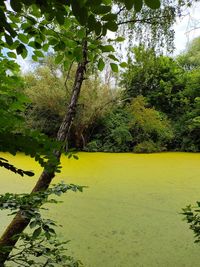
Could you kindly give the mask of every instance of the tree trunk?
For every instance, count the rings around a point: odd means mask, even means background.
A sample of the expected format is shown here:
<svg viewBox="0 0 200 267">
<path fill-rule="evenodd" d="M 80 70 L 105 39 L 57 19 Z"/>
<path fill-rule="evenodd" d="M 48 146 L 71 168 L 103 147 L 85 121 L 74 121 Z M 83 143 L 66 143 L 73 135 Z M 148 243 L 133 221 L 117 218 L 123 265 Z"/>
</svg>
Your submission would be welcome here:
<svg viewBox="0 0 200 267">
<path fill-rule="evenodd" d="M 83 57 L 83 61 L 78 64 L 72 91 L 70 103 L 67 109 L 66 113 L 58 131 L 57 136 L 57 140 L 62 142 L 67 141 L 71 125 L 75 115 L 76 110 L 76 106 L 78 101 L 79 96 L 86 69 L 87 62 L 87 42 L 85 39 L 83 42 L 83 51 L 82 49 Z M 22 211 L 18 211 L 18 212 L 6 229 L 0 239 L 0 267 L 3 267 L 4 265 L 20 236 L 20 235 L 28 225 L 31 219 L 24 217 Z M 49 186 L 51 182 L 55 175 L 55 171 L 48 172 L 48 170 L 44 169 L 35 186 L 31 192 L 36 192 L 46 190 Z M 61 151 L 59 150 L 54 151 L 56 158 L 60 161 Z"/>
</svg>

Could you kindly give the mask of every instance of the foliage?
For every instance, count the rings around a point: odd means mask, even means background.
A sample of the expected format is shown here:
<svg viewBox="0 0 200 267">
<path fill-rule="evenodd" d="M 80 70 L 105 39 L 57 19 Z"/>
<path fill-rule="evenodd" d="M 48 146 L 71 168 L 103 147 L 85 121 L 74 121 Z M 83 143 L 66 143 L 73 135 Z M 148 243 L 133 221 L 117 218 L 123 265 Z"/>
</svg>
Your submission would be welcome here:
<svg viewBox="0 0 200 267">
<path fill-rule="evenodd" d="M 130 59 L 129 68 L 123 75 L 121 83 L 126 89 L 126 97 L 131 98 L 140 95 L 147 97 L 149 103 L 153 106 L 158 110 L 167 114 L 168 116 L 173 117 L 178 116 L 183 113 L 184 106 L 186 105 L 187 101 L 182 94 L 185 84 L 185 79 L 183 70 L 179 66 L 172 58 L 160 55 L 156 55 L 155 51 L 152 49 L 146 49 L 142 46 L 133 48 L 134 58 L 133 63 Z"/>
<path fill-rule="evenodd" d="M 182 67 L 184 67 L 185 70 L 191 70 L 197 68 L 199 68 L 200 64 L 200 38 L 198 37 L 194 39 L 193 39 L 187 46 L 185 51 L 179 55 L 178 54 L 177 60 Z"/>
<path fill-rule="evenodd" d="M 196 1 L 180 0 L 162 0 L 160 8 L 154 9 L 149 10 L 146 6 L 141 7 L 140 12 L 135 12 L 132 10 L 128 11 L 124 9 L 120 14 L 120 32 L 123 33 L 127 28 L 127 22 L 128 24 L 128 34 L 126 37 L 128 41 L 128 47 L 131 49 L 135 42 L 140 44 L 144 44 L 146 48 L 152 47 L 159 52 L 165 50 L 172 52 L 174 47 L 173 45 L 174 37 L 174 30 L 173 26 L 177 18 L 185 14 L 185 10 L 192 5 Z M 150 3 L 153 3 L 157 1 L 147 1 Z M 134 2 L 139 2 L 138 0 Z"/>
<path fill-rule="evenodd" d="M 22 176 L 26 175 L 29 176 L 33 176 L 34 174 L 33 172 L 29 171 L 25 171 L 21 169 L 17 168 L 13 165 L 8 162 L 9 161 L 4 158 L 0 157 L 0 167 L 2 167 L 6 168 L 6 169 L 11 171 Z"/>
<path fill-rule="evenodd" d="M 183 208 L 182 213 L 184 216 L 184 218 L 190 226 L 190 229 L 193 231 L 195 239 L 195 243 L 199 243 L 200 241 L 200 214 L 199 216 L 200 210 L 200 202 L 198 201 L 197 200 L 197 205 L 195 206 L 188 205 L 186 208 Z"/>
<path fill-rule="evenodd" d="M 177 122 L 176 127 L 177 135 L 181 141 L 179 139 L 181 150 L 186 151 L 191 151 L 196 152 L 200 151 L 200 140 L 199 136 L 200 126 L 200 116 L 199 118 L 200 110 L 200 101 L 199 97 L 196 97 L 190 107 L 186 113 L 186 114 L 181 117 L 179 122 Z"/>
<path fill-rule="evenodd" d="M 48 160 L 52 163 L 52 166 L 58 166 L 54 168 L 59 172 L 59 163 L 55 157 L 52 153 L 53 149 L 63 146 L 60 142 L 53 141 L 49 139 L 45 135 L 33 130 L 26 127 L 24 119 L 24 115 L 26 108 L 30 103 L 29 98 L 24 94 L 23 89 L 24 84 L 22 79 L 19 74 L 19 69 L 16 63 L 5 58 L 0 61 L 0 81 L 1 79 L 0 92 L 1 96 L 0 103 L 0 150 L 2 151 L 9 152 L 14 155 L 15 155 L 17 151 L 23 151 L 25 154 L 35 158 L 36 162 L 37 160 L 41 166 L 45 167 Z M 11 167 L 12 163 L 8 169 L 15 172 L 17 169 L 15 166 Z M 24 171 L 22 170 L 18 172 L 24 173 Z M 5 166 L 5 161 L 3 165 Z"/>
<path fill-rule="evenodd" d="M 57 266 L 57 264 L 64 266 L 73 266 L 75 267 L 82 266 L 81 262 L 74 259 L 70 256 L 66 256 L 66 245 L 70 241 L 62 242 L 57 240 L 55 228 L 57 226 L 56 222 L 49 219 L 44 219 L 40 212 L 45 208 L 41 208 L 41 204 L 50 203 L 58 204 L 58 200 L 50 198 L 53 195 L 59 196 L 71 190 L 75 192 L 82 192 L 84 187 L 85 186 L 77 186 L 73 184 L 68 184 L 60 183 L 43 192 L 40 192 L 28 194 L 15 194 L 7 193 L 3 195 L 0 195 L 0 210 L 9 209 L 14 215 L 20 209 L 24 217 L 32 219 L 30 220 L 28 233 L 24 233 L 20 235 L 19 245 L 17 247 L 8 258 L 6 266 L 13 262 L 17 266 Z"/>
<path fill-rule="evenodd" d="M 30 72 L 25 75 L 24 79 L 25 83 L 24 88 L 24 93 L 30 98 L 30 103 L 25 113 L 25 117 L 26 123 L 29 128 L 35 129 L 48 135 L 48 136 L 55 137 L 65 112 L 67 103 L 69 102 L 69 97 L 66 93 L 66 90 L 64 86 L 64 78 L 62 75 L 62 73 L 52 60 L 54 60 L 49 57 L 42 65 L 37 67 L 34 72 Z"/>
<path fill-rule="evenodd" d="M 149 153 L 152 147 L 152 152 L 155 152 L 157 147 L 157 151 L 161 151 L 166 149 L 166 145 L 173 137 L 173 133 L 172 128 L 169 122 L 164 115 L 152 108 L 147 107 L 147 104 L 145 98 L 141 96 L 137 96 L 139 97 L 133 99 L 131 104 L 129 108 L 133 116 L 130 125 L 131 133 L 133 137 L 134 143 L 137 145 L 134 151 L 139 153 L 139 148 L 147 145 L 147 150 Z"/>
<path fill-rule="evenodd" d="M 38 130 L 52 137 L 56 135 L 59 125 L 63 118 L 66 108 L 69 104 L 70 89 L 75 75 L 73 66 L 67 80 L 64 79 L 65 71 L 59 68 L 54 62 L 53 57 L 46 60 L 47 62 L 37 67 L 34 72 L 30 72 L 26 74 L 25 79 L 24 92 L 30 100 L 30 104 L 25 112 L 25 116 L 27 127 Z M 75 117 L 71 128 L 69 140 L 70 146 L 74 146 L 79 149 L 84 147 L 90 138 L 90 134 L 97 120 L 103 116 L 115 103 L 119 97 L 117 90 L 113 90 L 107 85 L 103 84 L 98 76 L 98 73 L 92 74 L 89 73 L 87 78 L 82 85 L 82 93 L 80 96 Z"/>
<path fill-rule="evenodd" d="M 187 100 L 187 104 L 183 114 L 177 120 L 175 124 L 176 133 L 179 144 L 180 149 L 184 151 L 191 151 L 195 152 L 200 151 L 200 144 L 199 133 L 200 127 L 199 122 L 200 106 L 199 102 L 200 90 L 199 81 L 200 83 L 200 73 L 199 68 L 197 68 L 192 70 L 186 71 L 186 84 L 182 94 Z"/>
<path fill-rule="evenodd" d="M 140 152 L 138 148 L 148 146 L 146 151 L 151 152 L 162 151 L 166 149 L 166 145 L 173 138 L 173 133 L 169 122 L 164 115 L 155 110 L 151 108 L 146 107 L 146 103 L 144 98 L 140 96 L 134 99 L 133 99 L 132 103 L 123 107 L 118 106 L 114 108 L 105 115 L 97 124 L 94 134 L 91 139 L 87 146 L 87 151 L 101 151 L 120 152 L 133 151 L 133 146 L 135 152 Z"/>
<path fill-rule="evenodd" d="M 129 151 L 129 147 L 132 140 L 132 137 L 129 131 L 129 127 L 128 124 L 130 121 L 130 115 L 127 111 L 126 109 L 122 109 L 121 107 L 117 107 L 112 110 L 106 114 L 97 122 L 97 126 L 92 137 L 92 141 L 86 146 L 87 150 L 92 149 L 92 151 L 96 151 L 96 150 L 109 152 L 108 151 L 112 152 Z"/>
<path fill-rule="evenodd" d="M 0 61 L 0 92 L 1 96 L 0 101 L 0 128 L 1 134 L 12 130 L 16 131 L 23 123 L 22 116 L 20 116 L 21 112 L 25 110 L 26 104 L 28 100 L 19 90 L 23 84 L 21 79 L 17 73 L 19 72 L 19 68 L 17 64 L 13 61 L 9 61 L 9 60 L 5 58 Z"/>
<path fill-rule="evenodd" d="M 82 93 L 80 97 L 77 109 L 77 113 L 73 122 L 71 133 L 71 138 L 72 144 L 74 144 L 76 148 L 82 148 L 84 149 L 88 142 L 91 138 L 91 134 L 96 126 L 96 122 L 101 119 L 104 115 L 112 110 L 114 106 L 117 102 L 119 98 L 118 90 L 113 90 L 109 85 L 103 84 L 97 74 L 94 79 L 92 76 L 85 80 L 83 84 L 83 88 Z"/>
<path fill-rule="evenodd" d="M 187 151 L 200 151 L 198 134 L 199 130 L 198 120 L 199 112 L 198 104 L 199 90 L 199 68 L 197 68 L 190 70 L 182 68 L 177 60 L 161 55 L 155 53 L 153 49 L 145 49 L 142 45 L 137 48 L 133 48 L 135 61 L 130 61 L 129 69 L 123 73 L 121 83 L 125 88 L 125 95 L 130 103 L 135 96 L 141 95 L 145 96 L 151 108 L 153 107 L 169 118 L 174 129 L 174 137 L 169 147 L 169 149 Z"/>
<path fill-rule="evenodd" d="M 165 148 L 161 145 L 150 140 L 148 141 L 144 141 L 135 145 L 133 151 L 136 153 L 149 153 L 160 152 L 164 150 Z"/>
</svg>

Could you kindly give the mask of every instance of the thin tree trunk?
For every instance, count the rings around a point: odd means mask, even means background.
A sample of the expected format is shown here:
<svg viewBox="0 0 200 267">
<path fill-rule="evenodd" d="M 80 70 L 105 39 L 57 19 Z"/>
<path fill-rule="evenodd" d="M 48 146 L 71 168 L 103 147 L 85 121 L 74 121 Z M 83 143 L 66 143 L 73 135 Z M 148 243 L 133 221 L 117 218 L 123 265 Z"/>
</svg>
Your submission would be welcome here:
<svg viewBox="0 0 200 267">
<path fill-rule="evenodd" d="M 86 69 L 87 62 L 87 42 L 85 39 L 83 42 L 83 61 L 78 64 L 77 68 L 74 82 L 72 90 L 71 100 L 63 120 L 58 131 L 57 136 L 57 140 L 62 142 L 67 141 L 71 125 L 75 115 L 77 102 L 79 97 L 80 92 Z M 3 234 L 0 239 L 0 267 L 3 267 L 10 254 L 19 238 L 20 235 L 29 224 L 30 220 L 23 215 L 22 211 L 19 211 L 8 226 Z M 49 186 L 51 182 L 55 175 L 55 171 L 51 171 L 51 172 L 46 169 L 44 169 L 35 186 L 31 192 L 36 192 L 46 190 Z M 54 152 L 57 159 L 59 161 L 61 156 L 61 152 L 62 151 L 58 150 Z"/>
</svg>

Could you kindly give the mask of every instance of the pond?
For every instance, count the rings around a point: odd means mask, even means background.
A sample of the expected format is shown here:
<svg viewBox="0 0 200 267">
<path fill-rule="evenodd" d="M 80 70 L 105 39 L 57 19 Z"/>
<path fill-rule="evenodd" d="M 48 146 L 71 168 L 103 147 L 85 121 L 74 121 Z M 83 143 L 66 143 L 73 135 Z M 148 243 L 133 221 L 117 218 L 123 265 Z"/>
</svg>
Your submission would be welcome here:
<svg viewBox="0 0 200 267">
<path fill-rule="evenodd" d="M 61 197 L 63 203 L 51 206 L 48 215 L 64 226 L 60 230 L 60 235 L 66 240 L 72 240 L 69 244 L 69 253 L 84 263 L 86 267 L 166 267 L 198 267 L 200 260 L 200 245 L 195 245 L 192 231 L 188 229 L 187 223 L 182 220 L 181 209 L 190 203 L 194 204 L 196 200 L 200 200 L 200 153 L 184 153 L 175 152 L 171 153 L 141 154 L 122 153 L 116 154 L 112 153 L 79 153 L 79 160 L 62 158 L 63 170 L 53 182 L 63 181 L 88 186 L 83 193 L 75 193 L 71 192 Z M 41 169 L 32 159 L 21 154 L 14 157 L 1 152 L 0 156 L 5 157 L 18 167 L 28 170 L 32 170 L 36 173 L 35 177 L 26 177 L 22 178 L 5 170 L 1 169 L 0 192 L 29 192 L 37 179 Z M 0 213 L 0 233 L 10 219 L 4 213 Z"/>
</svg>

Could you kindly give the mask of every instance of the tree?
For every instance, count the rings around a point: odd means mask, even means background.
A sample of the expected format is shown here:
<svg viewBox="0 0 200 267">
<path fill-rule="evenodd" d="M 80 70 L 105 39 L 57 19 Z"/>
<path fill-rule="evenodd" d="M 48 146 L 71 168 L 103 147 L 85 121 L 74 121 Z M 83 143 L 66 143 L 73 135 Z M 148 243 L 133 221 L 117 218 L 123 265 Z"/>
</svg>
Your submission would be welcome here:
<svg viewBox="0 0 200 267">
<path fill-rule="evenodd" d="M 89 151 L 100 151 L 113 152 L 130 151 L 131 148 L 132 138 L 130 131 L 130 126 L 129 126 L 131 119 L 131 115 L 126 108 L 120 105 L 120 101 L 110 110 L 109 110 L 101 117 L 96 121 L 96 126 L 92 134 L 91 139 L 86 148 Z"/>
<path fill-rule="evenodd" d="M 200 37 L 198 37 L 194 39 L 189 43 L 184 52 L 179 55 L 178 54 L 177 60 L 182 67 L 184 67 L 185 70 L 199 69 L 200 65 Z"/>
<path fill-rule="evenodd" d="M 191 151 L 196 152 L 200 151 L 200 140 L 199 136 L 200 124 L 199 116 L 200 112 L 200 101 L 199 103 L 200 88 L 199 83 L 200 85 L 200 73 L 199 69 L 194 69 L 186 73 L 186 75 L 187 79 L 185 88 L 183 92 L 184 97 L 187 99 L 187 104 L 185 110 L 185 112 L 179 118 L 176 122 L 175 126 L 180 145 L 181 150 L 186 151 Z"/>
<path fill-rule="evenodd" d="M 149 104 L 154 107 L 158 110 L 162 112 L 167 114 L 170 118 L 174 118 L 179 116 L 184 113 L 184 107 L 187 101 L 182 93 L 183 89 L 185 88 L 186 78 L 184 70 L 181 68 L 175 60 L 169 57 L 161 55 L 157 55 L 153 49 L 145 49 L 144 46 L 140 46 L 133 49 L 134 55 L 134 61 L 129 60 L 129 66 L 128 70 L 123 73 L 121 84 L 125 87 L 125 94 L 127 98 L 131 98 L 136 97 L 140 95 L 147 97 Z"/>
<path fill-rule="evenodd" d="M 35 129 L 45 134 L 50 137 L 55 137 L 65 112 L 66 106 L 69 102 L 69 96 L 70 92 L 66 94 L 66 89 L 64 85 L 65 81 L 65 77 L 63 76 L 62 72 L 55 63 L 53 57 L 47 57 L 46 61 L 36 67 L 35 71 L 26 73 L 24 77 L 24 92 L 26 96 L 30 99 L 30 103 L 27 108 L 25 112 L 25 120 L 28 128 Z"/>
<path fill-rule="evenodd" d="M 44 133 L 51 137 L 56 136 L 57 130 L 65 112 L 66 106 L 69 102 L 69 97 L 75 72 L 75 66 L 72 67 L 69 75 L 67 81 L 65 79 L 66 71 L 59 70 L 54 62 L 49 62 L 48 58 L 47 63 L 37 66 L 34 72 L 30 72 L 25 75 L 25 80 L 24 91 L 31 102 L 25 112 L 25 117 L 28 128 L 36 129 L 43 133 Z M 69 147 L 74 146 L 79 149 L 85 147 L 90 138 L 91 133 L 96 121 L 109 109 L 112 107 L 119 97 L 117 91 L 112 89 L 107 85 L 103 84 L 96 70 L 96 73 L 87 72 L 87 79 L 84 80 L 82 87 L 82 93 L 80 96 L 75 117 L 70 132 L 69 141 Z"/>
<path fill-rule="evenodd" d="M 166 149 L 166 145 L 172 140 L 173 136 L 173 131 L 171 126 L 169 120 L 167 120 L 166 115 L 159 112 L 153 108 L 149 108 L 145 98 L 143 96 L 139 96 L 133 99 L 131 104 L 129 108 L 131 113 L 133 117 L 130 123 L 130 130 L 132 134 L 134 142 L 134 152 L 147 152 L 162 151 Z"/>
</svg>

